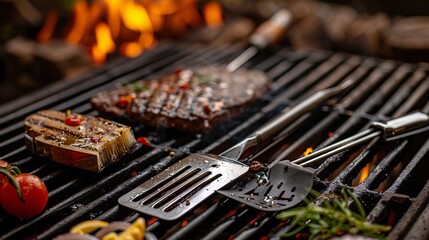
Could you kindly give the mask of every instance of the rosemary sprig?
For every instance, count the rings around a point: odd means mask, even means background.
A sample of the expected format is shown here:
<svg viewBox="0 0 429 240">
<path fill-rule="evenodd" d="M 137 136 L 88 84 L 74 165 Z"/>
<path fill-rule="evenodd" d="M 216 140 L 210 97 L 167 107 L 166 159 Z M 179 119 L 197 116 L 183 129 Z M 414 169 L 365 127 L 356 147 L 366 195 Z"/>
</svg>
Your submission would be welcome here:
<svg viewBox="0 0 429 240">
<path fill-rule="evenodd" d="M 380 239 L 385 239 L 385 233 L 391 230 L 390 226 L 371 223 L 366 221 L 366 213 L 361 203 L 348 188 L 343 188 L 338 199 L 322 199 L 321 205 L 317 205 L 306 199 L 307 206 L 290 209 L 277 214 L 277 218 L 283 220 L 290 220 L 290 230 L 283 237 L 289 237 L 293 236 L 300 232 L 305 232 L 309 234 L 309 239 L 315 239 L 316 237 L 321 240 L 345 234 L 365 236 Z M 353 203 L 357 210 L 357 212 L 352 211 L 347 204 L 349 198 L 353 199 Z M 321 196 L 316 192 L 312 191 L 311 194 L 316 197 Z"/>
<path fill-rule="evenodd" d="M 149 90 L 149 86 L 143 85 L 143 84 L 139 82 L 135 82 L 133 83 L 127 84 L 126 87 L 131 90 L 136 92 L 140 92 Z"/>
</svg>

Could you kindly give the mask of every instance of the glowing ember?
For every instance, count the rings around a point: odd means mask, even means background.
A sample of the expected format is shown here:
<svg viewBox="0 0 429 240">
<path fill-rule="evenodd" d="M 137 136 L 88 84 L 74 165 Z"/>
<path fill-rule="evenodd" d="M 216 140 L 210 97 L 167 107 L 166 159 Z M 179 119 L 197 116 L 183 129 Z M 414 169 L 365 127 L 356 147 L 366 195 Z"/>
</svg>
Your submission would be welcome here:
<svg viewBox="0 0 429 240">
<path fill-rule="evenodd" d="M 222 11 L 221 6 L 217 3 L 213 1 L 208 3 L 207 3 L 204 8 L 204 14 L 205 20 L 207 25 L 211 27 L 216 27 L 222 25 L 223 20 L 222 19 Z"/>
<path fill-rule="evenodd" d="M 131 57 L 135 57 L 142 53 L 143 51 L 143 47 L 137 42 L 128 42 L 130 43 L 125 43 L 121 45 L 121 52 L 124 56 Z"/>
<path fill-rule="evenodd" d="M 366 164 L 366 165 L 361 171 L 359 179 L 359 184 L 363 182 L 367 177 L 369 174 L 369 164 Z"/>
<path fill-rule="evenodd" d="M 328 137 L 332 137 L 333 135 L 333 133 L 332 132 L 328 132 Z"/>
<path fill-rule="evenodd" d="M 152 218 L 147 221 L 147 225 L 149 226 L 158 221 L 158 219 L 154 217 Z"/>
<path fill-rule="evenodd" d="M 188 220 L 184 220 L 181 225 L 181 227 L 184 227 L 188 225 L 189 221 Z"/>
<path fill-rule="evenodd" d="M 314 151 L 312 147 L 307 148 L 306 151 L 302 154 L 305 156 L 306 156 L 313 152 Z"/>
<path fill-rule="evenodd" d="M 232 210 L 229 212 L 228 213 L 226 216 L 226 218 L 230 218 L 230 217 L 234 216 L 237 211 L 238 210 L 233 209 L 235 210 Z"/>
</svg>

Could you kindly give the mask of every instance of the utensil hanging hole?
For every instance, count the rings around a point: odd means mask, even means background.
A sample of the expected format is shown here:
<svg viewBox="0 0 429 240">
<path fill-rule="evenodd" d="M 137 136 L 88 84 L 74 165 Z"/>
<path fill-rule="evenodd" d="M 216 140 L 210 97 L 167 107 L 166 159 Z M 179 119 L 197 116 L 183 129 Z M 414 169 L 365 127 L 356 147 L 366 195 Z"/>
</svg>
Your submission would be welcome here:
<svg viewBox="0 0 429 240">
<path fill-rule="evenodd" d="M 217 168 L 221 165 L 214 163 L 216 164 L 212 164 L 211 167 Z"/>
</svg>

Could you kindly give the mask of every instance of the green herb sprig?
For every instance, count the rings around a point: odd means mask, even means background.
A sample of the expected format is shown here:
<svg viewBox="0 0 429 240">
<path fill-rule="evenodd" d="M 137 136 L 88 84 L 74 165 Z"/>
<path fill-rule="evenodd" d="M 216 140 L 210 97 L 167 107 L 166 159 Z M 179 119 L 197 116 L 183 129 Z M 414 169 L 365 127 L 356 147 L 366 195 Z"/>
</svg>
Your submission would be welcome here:
<svg viewBox="0 0 429 240">
<path fill-rule="evenodd" d="M 127 88 L 131 90 L 136 92 L 140 92 L 149 90 L 149 86 L 143 84 L 139 82 L 134 82 L 136 83 L 131 83 L 126 85 Z"/>
<path fill-rule="evenodd" d="M 290 230 L 283 237 L 289 237 L 293 236 L 300 232 L 305 232 L 309 234 L 309 239 L 318 239 L 322 240 L 337 236 L 346 234 L 363 236 L 380 239 L 385 239 L 385 233 L 391 230 L 390 226 L 371 223 L 366 221 L 366 215 L 363 207 L 361 203 L 348 188 L 342 188 L 340 198 L 328 199 L 322 199 L 321 205 L 317 205 L 306 199 L 307 206 L 290 209 L 277 214 L 277 218 L 283 220 L 290 220 Z M 352 197 L 357 212 L 352 211 L 348 206 L 348 199 Z M 318 192 L 311 191 L 311 194 L 316 197 L 320 196 Z"/>
</svg>

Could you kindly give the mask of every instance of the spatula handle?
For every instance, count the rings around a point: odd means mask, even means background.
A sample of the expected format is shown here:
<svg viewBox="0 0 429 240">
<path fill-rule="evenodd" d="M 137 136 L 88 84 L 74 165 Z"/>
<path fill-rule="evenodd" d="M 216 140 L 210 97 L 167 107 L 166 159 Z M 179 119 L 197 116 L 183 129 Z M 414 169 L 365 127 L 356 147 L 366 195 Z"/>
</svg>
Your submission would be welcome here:
<svg viewBox="0 0 429 240">
<path fill-rule="evenodd" d="M 352 80 L 349 80 L 339 86 L 322 90 L 317 92 L 313 95 L 301 102 L 297 105 L 291 108 L 287 108 L 278 116 L 266 124 L 255 132 L 252 136 L 257 138 L 258 143 L 262 143 L 266 140 L 271 139 L 273 136 L 281 131 L 294 121 L 306 113 L 313 110 L 318 108 L 325 102 L 329 99 L 340 94 L 341 93 L 350 86 L 352 85 Z"/>
<path fill-rule="evenodd" d="M 219 155 L 225 157 L 235 160 L 240 160 L 246 151 L 256 151 L 258 146 L 274 136 L 283 130 L 291 123 L 310 111 L 319 107 L 327 100 L 343 92 L 353 84 L 353 80 L 348 80 L 339 86 L 319 91 L 313 95 L 292 108 L 287 108 L 279 115 L 242 141 Z"/>
</svg>

